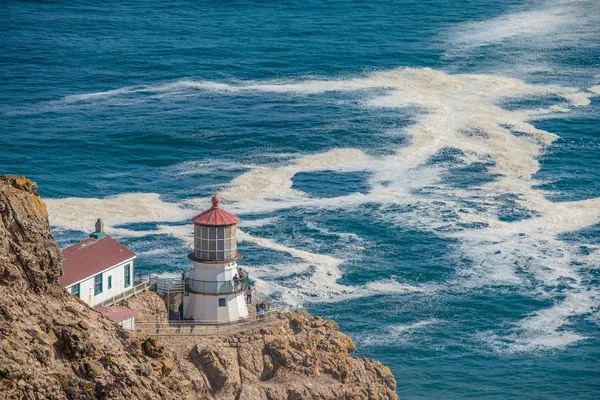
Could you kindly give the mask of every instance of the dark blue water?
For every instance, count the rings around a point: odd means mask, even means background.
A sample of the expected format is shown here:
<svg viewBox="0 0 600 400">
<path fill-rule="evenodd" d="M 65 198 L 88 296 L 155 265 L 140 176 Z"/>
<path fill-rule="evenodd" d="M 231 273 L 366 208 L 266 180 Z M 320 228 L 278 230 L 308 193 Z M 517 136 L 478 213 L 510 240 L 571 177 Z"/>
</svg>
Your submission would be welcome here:
<svg viewBox="0 0 600 400">
<path fill-rule="evenodd" d="M 186 255 L 191 242 L 190 216 L 210 206 L 209 195 L 219 192 L 227 209 L 241 216 L 243 262 L 260 288 L 283 306 L 300 306 L 335 320 L 358 343 L 358 353 L 379 359 L 394 371 L 401 399 L 525 398 L 538 399 L 594 399 L 600 397 L 600 261 L 600 4 L 595 1 L 368 1 L 209 2 L 161 1 L 148 2 L 4 1 L 0 6 L 0 173 L 17 173 L 36 180 L 48 204 L 55 235 L 62 246 L 84 238 L 98 216 L 105 219 L 108 231 L 139 253 L 138 270 L 171 275 L 189 267 Z"/>
</svg>

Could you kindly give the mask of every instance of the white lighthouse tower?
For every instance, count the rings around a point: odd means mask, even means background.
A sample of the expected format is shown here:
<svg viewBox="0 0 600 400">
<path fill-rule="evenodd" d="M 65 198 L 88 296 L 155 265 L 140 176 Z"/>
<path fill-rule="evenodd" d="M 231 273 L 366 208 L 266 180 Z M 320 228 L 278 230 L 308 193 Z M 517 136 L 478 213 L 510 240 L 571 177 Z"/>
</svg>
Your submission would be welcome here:
<svg viewBox="0 0 600 400">
<path fill-rule="evenodd" d="M 194 251 L 187 256 L 194 262 L 194 267 L 185 273 L 185 294 L 183 300 L 183 318 L 192 318 L 196 321 L 226 323 L 246 318 L 248 314 L 245 298 L 243 293 L 247 288 L 248 284 L 246 272 L 238 268 L 237 261 L 241 257 L 236 248 L 236 224 L 240 219 L 220 208 L 218 196 L 213 196 L 211 208 L 192 218 L 194 225 Z"/>
</svg>

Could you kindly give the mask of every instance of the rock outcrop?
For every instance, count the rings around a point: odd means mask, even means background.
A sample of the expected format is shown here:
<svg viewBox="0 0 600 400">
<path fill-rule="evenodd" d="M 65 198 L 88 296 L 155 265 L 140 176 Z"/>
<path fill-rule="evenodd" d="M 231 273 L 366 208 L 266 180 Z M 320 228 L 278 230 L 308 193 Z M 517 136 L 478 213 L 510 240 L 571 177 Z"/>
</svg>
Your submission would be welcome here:
<svg viewBox="0 0 600 400">
<path fill-rule="evenodd" d="M 396 382 L 390 370 L 379 362 L 362 357 L 357 358 L 350 355 L 356 348 L 350 337 L 340 332 L 334 322 L 311 316 L 307 312 L 297 311 L 289 313 L 284 313 L 273 323 L 251 330 L 220 338 L 199 338 L 193 344 L 179 338 L 165 338 L 165 344 L 173 350 L 175 361 L 186 378 L 200 387 L 207 387 L 216 399 L 260 400 L 281 399 L 396 399 Z"/>
<path fill-rule="evenodd" d="M 1 176 L 0 184 L 0 284 L 11 288 L 15 291 L 21 291 L 31 289 L 39 293 L 47 291 L 56 292 L 59 288 L 56 284 L 62 273 L 61 254 L 49 229 L 48 214 L 44 203 L 36 193 L 37 185 L 23 177 L 11 176 Z"/>
<path fill-rule="evenodd" d="M 158 319 L 163 322 L 168 322 L 168 313 L 164 302 L 155 292 L 146 292 L 133 297 L 119 303 L 119 307 L 124 307 L 134 311 L 134 318 L 137 323 L 148 324 L 152 324 Z"/>
<path fill-rule="evenodd" d="M 396 383 L 389 369 L 376 361 L 350 356 L 355 346 L 349 337 L 339 332 L 336 324 L 301 312 L 284 314 L 277 320 L 256 329 L 224 337 L 185 337 L 158 339 L 138 336 L 122 329 L 69 294 L 57 283 L 62 271 L 60 252 L 50 232 L 45 205 L 37 193 L 35 184 L 25 178 L 8 175 L 0 177 L 0 399 L 237 399 L 241 400 L 312 399 L 397 399 L 395 392 Z M 149 295 L 136 303 L 151 304 L 160 313 L 159 303 Z"/>
</svg>

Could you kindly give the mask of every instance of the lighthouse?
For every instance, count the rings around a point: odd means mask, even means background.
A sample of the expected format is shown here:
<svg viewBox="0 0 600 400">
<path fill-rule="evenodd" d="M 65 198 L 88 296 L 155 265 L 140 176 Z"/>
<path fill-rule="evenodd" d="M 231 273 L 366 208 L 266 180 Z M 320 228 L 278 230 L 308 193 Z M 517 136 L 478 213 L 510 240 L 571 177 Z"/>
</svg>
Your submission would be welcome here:
<svg viewBox="0 0 600 400">
<path fill-rule="evenodd" d="M 185 319 L 192 318 L 196 321 L 211 323 L 227 323 L 246 318 L 248 314 L 244 292 L 248 288 L 247 273 L 238 267 L 237 261 L 242 256 L 237 252 L 236 239 L 236 228 L 239 218 L 221 208 L 218 196 L 213 196 L 211 208 L 192 218 L 194 225 L 194 251 L 187 257 L 194 262 L 193 267 L 184 274 L 185 286 L 183 301 L 183 315 Z"/>
</svg>

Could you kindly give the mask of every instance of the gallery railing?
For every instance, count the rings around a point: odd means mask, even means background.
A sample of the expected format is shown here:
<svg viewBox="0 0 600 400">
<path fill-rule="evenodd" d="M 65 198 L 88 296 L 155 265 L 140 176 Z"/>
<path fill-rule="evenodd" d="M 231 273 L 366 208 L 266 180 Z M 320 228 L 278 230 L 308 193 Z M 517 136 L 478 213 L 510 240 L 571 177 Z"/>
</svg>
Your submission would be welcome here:
<svg viewBox="0 0 600 400">
<path fill-rule="evenodd" d="M 226 281 L 204 281 L 187 278 L 185 280 L 185 288 L 186 292 L 198 294 L 220 295 L 224 295 L 242 292 L 248 288 L 248 277 L 247 277 Z"/>
</svg>

